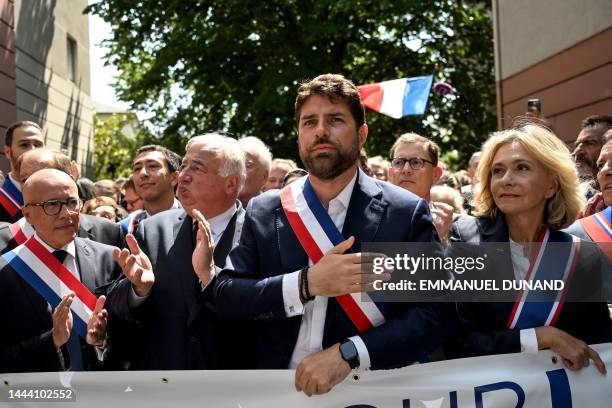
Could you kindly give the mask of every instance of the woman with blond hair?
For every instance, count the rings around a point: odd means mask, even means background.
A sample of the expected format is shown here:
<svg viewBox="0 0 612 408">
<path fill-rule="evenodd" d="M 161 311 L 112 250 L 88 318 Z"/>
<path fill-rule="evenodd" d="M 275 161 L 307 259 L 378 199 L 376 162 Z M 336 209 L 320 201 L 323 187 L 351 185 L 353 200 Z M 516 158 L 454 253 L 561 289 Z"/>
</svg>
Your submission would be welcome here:
<svg viewBox="0 0 612 408">
<path fill-rule="evenodd" d="M 603 271 L 605 261 L 596 248 L 587 248 L 575 237 L 560 231 L 572 223 L 583 203 L 576 171 L 568 149 L 557 137 L 545 128 L 532 124 L 524 124 L 514 128 L 494 133 L 484 145 L 478 171 L 481 187 L 474 199 L 476 217 L 462 216 L 454 224 L 449 237 L 451 242 L 485 243 L 490 242 L 504 243 L 502 251 L 490 255 L 496 276 L 507 276 L 517 280 L 533 281 L 561 269 L 566 272 L 560 276 L 572 291 L 582 283 L 583 277 L 592 273 L 593 265 Z M 605 366 L 596 352 L 586 345 L 610 340 L 611 322 L 606 303 L 562 301 L 550 302 L 530 302 L 528 290 L 513 303 L 459 303 L 456 308 L 465 330 L 459 338 L 446 348 L 450 357 L 460 357 L 519 352 L 533 352 L 548 348 L 561 355 L 568 369 L 580 369 L 593 360 L 600 371 L 605 373 Z M 564 242 L 562 256 L 550 256 L 553 242 Z"/>
</svg>

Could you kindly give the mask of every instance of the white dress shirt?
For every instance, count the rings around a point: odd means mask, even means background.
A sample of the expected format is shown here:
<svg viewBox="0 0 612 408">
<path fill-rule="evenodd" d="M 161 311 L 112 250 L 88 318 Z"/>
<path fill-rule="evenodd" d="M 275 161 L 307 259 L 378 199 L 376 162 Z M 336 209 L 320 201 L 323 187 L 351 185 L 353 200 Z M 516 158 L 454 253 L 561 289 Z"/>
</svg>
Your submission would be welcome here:
<svg viewBox="0 0 612 408">
<path fill-rule="evenodd" d="M 21 192 L 22 190 L 21 183 L 19 182 L 13 177 L 12 172 L 10 172 L 9 171 L 8 176 L 13 185 Z"/>
<path fill-rule="evenodd" d="M 323 296 L 316 296 L 314 300 L 302 305 L 299 294 L 299 270 L 291 273 L 284 275 L 282 285 L 284 306 L 287 318 L 302 314 L 302 320 L 298 336 L 289 365 L 290 369 L 296 368 L 306 356 L 322 350 L 322 343 L 328 298 Z M 344 224 L 347 210 L 357 177 L 357 173 L 342 191 L 333 199 L 329 203 L 327 212 L 338 230 L 342 231 Z M 350 338 L 358 350 L 360 361 L 360 368 L 369 368 L 370 364 L 369 354 L 362 339 L 358 335 Z M 305 179 L 296 181 L 304 183 Z M 310 259 L 309 266 L 313 265 Z"/>
<path fill-rule="evenodd" d="M 511 257 L 513 265 L 514 275 L 516 280 L 524 280 L 527 274 L 529 268 L 530 262 L 528 258 L 524 256 L 523 246 L 509 238 L 511 251 Z M 520 334 L 521 352 L 525 352 L 535 354 L 538 352 L 538 343 L 535 328 L 528 329 L 524 329 L 520 330 Z"/>
<path fill-rule="evenodd" d="M 79 273 L 76 261 L 76 247 L 73 239 L 59 250 L 65 250 L 68 254 L 65 259 L 63 263 L 70 272 L 80 281 L 81 281 L 80 273 Z M 34 238 L 40 243 L 49 251 L 52 253 L 57 250 L 46 244 L 35 232 Z"/>
</svg>

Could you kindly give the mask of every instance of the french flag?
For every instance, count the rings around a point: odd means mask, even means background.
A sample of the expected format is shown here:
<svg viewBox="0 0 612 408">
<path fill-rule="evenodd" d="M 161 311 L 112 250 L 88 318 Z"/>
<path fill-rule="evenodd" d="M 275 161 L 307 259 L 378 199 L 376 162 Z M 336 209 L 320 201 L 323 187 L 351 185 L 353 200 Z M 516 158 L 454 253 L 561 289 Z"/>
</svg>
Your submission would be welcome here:
<svg viewBox="0 0 612 408">
<path fill-rule="evenodd" d="M 421 115 L 425 112 L 433 79 L 433 75 L 408 78 L 404 78 L 366 85 L 362 85 L 357 87 L 365 107 L 377 112 L 387 115 L 396 119 L 410 115 Z"/>
</svg>

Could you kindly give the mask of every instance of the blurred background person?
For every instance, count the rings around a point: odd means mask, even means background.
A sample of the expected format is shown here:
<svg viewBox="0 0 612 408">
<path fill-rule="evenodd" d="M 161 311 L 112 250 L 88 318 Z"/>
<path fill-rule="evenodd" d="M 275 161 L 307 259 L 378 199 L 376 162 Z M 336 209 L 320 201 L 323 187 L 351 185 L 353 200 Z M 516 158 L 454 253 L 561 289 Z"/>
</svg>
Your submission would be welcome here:
<svg viewBox="0 0 612 408">
<path fill-rule="evenodd" d="M 117 186 L 113 180 L 108 179 L 99 180 L 94 182 L 94 191 L 95 197 L 101 197 L 103 196 L 112 198 L 115 202 L 119 202 L 119 190 Z"/>
<path fill-rule="evenodd" d="M 122 194 L 123 196 L 122 206 L 123 206 L 129 214 L 137 210 L 143 209 L 143 202 L 140 196 L 136 192 L 134 183 L 132 177 L 130 177 L 123 186 Z"/>
<path fill-rule="evenodd" d="M 268 179 L 270 172 L 272 160 L 272 155 L 268 147 L 258 138 L 254 136 L 249 136 L 238 140 L 239 145 L 246 155 L 246 163 L 247 177 L 244 185 L 238 197 L 244 207 L 246 207 L 250 199 L 260 194 Z"/>
<path fill-rule="evenodd" d="M 300 178 L 308 175 L 308 172 L 305 170 L 300 168 L 296 168 L 288 172 L 285 176 L 283 180 L 283 184 L 282 187 L 284 187 L 299 179 Z"/>
<path fill-rule="evenodd" d="M 372 173 L 372 177 L 382 181 L 387 181 L 387 173 L 390 166 L 390 163 L 381 156 L 377 155 L 368 159 L 368 165 Z"/>
<path fill-rule="evenodd" d="M 108 219 L 112 222 L 116 222 L 126 217 L 128 212 L 120 206 L 110 197 L 101 196 L 87 201 L 84 204 L 81 210 L 82 213 L 104 218 Z"/>
<path fill-rule="evenodd" d="M 271 167 L 267 182 L 262 189 L 262 191 L 266 191 L 272 189 L 280 189 L 282 186 L 283 180 L 286 174 L 291 170 L 297 168 L 296 164 L 293 160 L 276 158 L 272 160 Z"/>
</svg>

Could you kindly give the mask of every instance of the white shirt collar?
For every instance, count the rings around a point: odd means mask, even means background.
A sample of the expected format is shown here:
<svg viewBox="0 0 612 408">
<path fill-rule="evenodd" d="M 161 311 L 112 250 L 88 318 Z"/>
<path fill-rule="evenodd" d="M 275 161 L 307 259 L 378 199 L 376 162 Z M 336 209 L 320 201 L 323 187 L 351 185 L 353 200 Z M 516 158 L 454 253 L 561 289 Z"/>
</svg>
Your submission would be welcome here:
<svg viewBox="0 0 612 408">
<path fill-rule="evenodd" d="M 172 206 L 167 210 L 174 209 L 178 209 L 183 207 L 175 196 Z M 151 216 L 147 211 L 143 209 L 144 213 L 145 213 L 147 218 Z M 135 210 L 138 211 L 140 210 Z"/>
<path fill-rule="evenodd" d="M 334 203 L 340 204 L 346 209 L 348 208 L 351 196 L 357 179 L 357 175 L 359 171 L 357 171 L 349 183 L 345 187 L 334 199 L 330 200 L 330 206 Z"/>
<path fill-rule="evenodd" d="M 76 247 L 74 241 L 74 239 L 67 244 L 61 248 L 59 249 L 64 250 L 70 255 L 75 258 L 76 258 Z M 34 235 L 35 239 L 43 245 L 49 252 L 53 253 L 53 252 L 57 250 L 55 249 L 50 246 L 36 233 Z"/>
<path fill-rule="evenodd" d="M 17 180 L 16 181 L 12 175 L 12 172 L 10 172 L 9 171 L 8 176 L 10 180 L 17 189 L 21 192 L 21 185 Z"/>
<path fill-rule="evenodd" d="M 235 203 L 232 204 L 227 210 L 220 214 L 208 220 L 215 243 L 217 242 L 219 237 L 223 234 L 231 218 L 237 210 Z"/>
</svg>

